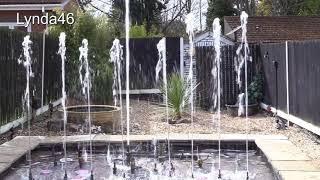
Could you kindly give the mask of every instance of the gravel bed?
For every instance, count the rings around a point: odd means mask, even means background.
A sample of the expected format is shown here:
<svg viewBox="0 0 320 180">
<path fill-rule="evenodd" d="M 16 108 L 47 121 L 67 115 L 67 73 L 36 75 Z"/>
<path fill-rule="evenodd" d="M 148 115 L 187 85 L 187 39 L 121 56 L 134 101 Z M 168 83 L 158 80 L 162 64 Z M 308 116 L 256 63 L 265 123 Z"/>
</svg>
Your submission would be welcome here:
<svg viewBox="0 0 320 180">
<path fill-rule="evenodd" d="M 314 164 L 320 167 L 320 140 L 319 136 L 313 134 L 306 130 L 294 125 L 285 130 L 277 130 L 275 127 L 274 119 L 275 118 L 264 112 L 262 112 L 254 116 L 248 117 L 248 132 L 251 134 L 274 135 L 284 135 L 288 137 L 290 141 L 294 143 L 298 147 L 307 154 L 314 160 Z M 168 125 L 166 121 L 165 107 L 146 101 L 131 100 L 130 109 L 130 134 L 153 134 L 166 133 L 168 129 Z M 170 124 L 170 132 L 179 133 L 218 133 L 218 120 L 216 114 L 196 108 L 195 115 L 194 113 L 193 127 L 190 123 Z M 232 117 L 228 115 L 222 110 L 221 119 L 221 133 L 225 134 L 232 133 L 246 133 L 247 128 L 246 123 L 246 119 L 242 117 Z M 47 124 L 49 115 L 46 113 L 37 117 L 31 128 L 31 136 L 59 136 L 63 135 L 63 132 L 47 132 Z M 23 130 L 21 127 L 14 129 L 14 136 L 24 136 L 28 135 L 27 127 L 26 124 Z M 9 140 L 10 133 L 0 135 L 0 144 L 1 144 Z M 68 132 L 67 135 L 78 135 L 84 133 L 78 132 Z M 126 127 L 126 113 L 124 107 L 124 127 Z M 190 120 L 190 116 L 183 117 Z M 121 133 L 120 129 L 117 133 Z"/>
</svg>

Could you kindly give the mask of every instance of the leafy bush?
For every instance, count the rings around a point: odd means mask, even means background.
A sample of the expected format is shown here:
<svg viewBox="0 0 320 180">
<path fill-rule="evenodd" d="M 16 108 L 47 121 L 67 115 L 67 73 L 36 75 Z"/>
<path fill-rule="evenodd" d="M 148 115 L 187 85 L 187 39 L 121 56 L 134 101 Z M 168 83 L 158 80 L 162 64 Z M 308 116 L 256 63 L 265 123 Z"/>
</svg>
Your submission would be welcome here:
<svg viewBox="0 0 320 180">
<path fill-rule="evenodd" d="M 112 79 L 111 66 L 108 60 L 109 58 L 109 48 L 111 47 L 113 39 L 116 37 L 116 32 L 114 27 L 107 21 L 107 17 L 105 16 L 94 17 L 90 12 L 84 12 L 78 11 L 74 13 L 75 22 L 72 26 L 67 24 L 50 26 L 49 33 L 52 36 L 58 37 L 61 32 L 65 32 L 67 36 L 66 39 L 67 53 L 66 51 L 67 59 L 66 65 L 67 71 L 66 77 L 68 96 L 79 98 L 81 95 L 79 89 L 80 89 L 79 74 L 78 70 L 79 68 L 79 47 L 83 38 L 88 39 L 89 45 L 89 52 L 88 57 L 90 66 L 92 82 L 92 99 L 99 103 L 106 103 L 111 102 L 112 96 Z M 57 11 L 57 16 L 63 12 Z"/>
<path fill-rule="evenodd" d="M 112 96 L 112 91 L 107 88 L 111 88 L 113 84 L 112 76 L 113 71 L 111 67 L 107 64 L 101 64 L 98 68 L 95 75 L 93 82 L 92 92 L 95 103 L 100 104 L 109 104 Z"/>
<path fill-rule="evenodd" d="M 136 38 L 140 38 L 147 37 L 147 32 L 144 26 L 143 25 L 139 26 L 135 25 L 131 27 L 130 30 L 130 37 Z"/>
<path fill-rule="evenodd" d="M 184 79 L 183 77 L 176 73 L 173 73 L 168 79 L 167 91 L 168 95 L 168 105 L 173 111 L 174 120 L 175 119 L 180 119 L 188 103 L 191 96 L 191 92 L 195 89 L 196 85 L 191 89 L 188 83 Z M 164 95 L 165 94 L 165 90 L 164 86 L 161 87 L 161 91 Z"/>
<path fill-rule="evenodd" d="M 261 74 L 260 74 L 253 76 L 253 80 L 250 84 L 248 88 L 248 96 L 249 104 L 253 104 L 257 103 L 261 101 L 263 97 L 263 79 Z"/>
<path fill-rule="evenodd" d="M 144 25 L 135 25 L 131 27 L 130 28 L 130 37 L 133 38 L 138 38 L 155 37 L 161 37 L 162 35 L 163 34 L 159 33 L 157 29 L 153 26 L 152 25 L 151 29 L 149 33 L 146 29 L 146 26 Z"/>
</svg>

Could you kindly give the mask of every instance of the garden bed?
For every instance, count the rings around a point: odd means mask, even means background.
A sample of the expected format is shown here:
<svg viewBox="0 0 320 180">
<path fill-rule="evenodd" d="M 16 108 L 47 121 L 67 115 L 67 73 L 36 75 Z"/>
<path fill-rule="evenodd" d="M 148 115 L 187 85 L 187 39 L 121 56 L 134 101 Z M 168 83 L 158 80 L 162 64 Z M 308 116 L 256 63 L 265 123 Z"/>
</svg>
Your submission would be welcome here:
<svg viewBox="0 0 320 180">
<path fill-rule="evenodd" d="M 265 113 L 264 111 L 254 116 L 248 118 L 249 127 L 248 129 L 250 134 L 257 134 L 270 135 L 281 134 L 287 136 L 291 142 L 292 142 L 304 152 L 314 159 L 315 164 L 320 168 L 320 139 L 315 135 L 295 125 L 287 130 L 277 130 L 274 125 L 274 118 Z M 130 118 L 130 130 L 131 134 L 159 134 L 167 132 L 167 125 L 165 117 L 165 111 L 164 107 L 145 101 L 131 100 L 130 109 L 131 109 Z M 218 121 L 215 114 L 196 108 L 194 123 L 194 128 L 192 128 L 190 123 L 170 124 L 170 132 L 175 133 L 198 133 L 205 134 L 212 133 L 217 134 L 217 129 Z M 246 126 L 245 118 L 241 117 L 232 117 L 223 111 L 221 117 L 221 133 L 226 134 L 232 133 L 241 134 L 246 133 Z M 31 136 L 62 136 L 64 132 L 47 132 L 47 122 L 49 121 L 48 114 L 46 113 L 38 117 L 37 117 L 31 128 Z M 28 135 L 26 124 L 23 131 L 20 127 L 15 129 L 14 136 L 24 136 Z M 0 135 L 0 144 L 7 142 L 10 132 Z M 79 135 L 84 133 L 78 132 L 68 132 L 67 135 Z M 124 127 L 126 127 L 125 123 L 126 121 L 124 111 Z M 117 131 L 118 135 L 121 131 Z"/>
</svg>

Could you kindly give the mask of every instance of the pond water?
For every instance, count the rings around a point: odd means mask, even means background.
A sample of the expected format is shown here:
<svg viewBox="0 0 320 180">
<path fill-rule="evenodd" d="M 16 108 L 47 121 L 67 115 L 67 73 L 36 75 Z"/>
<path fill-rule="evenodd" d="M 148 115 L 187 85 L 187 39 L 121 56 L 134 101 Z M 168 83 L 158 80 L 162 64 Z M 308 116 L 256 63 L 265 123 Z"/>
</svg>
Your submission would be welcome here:
<svg viewBox="0 0 320 180">
<path fill-rule="evenodd" d="M 168 161 L 165 143 L 158 143 L 156 150 L 152 144 L 148 145 L 139 145 L 131 146 L 131 157 L 134 157 L 134 164 L 133 173 L 130 166 L 122 165 L 122 154 L 120 145 L 99 147 L 94 147 L 93 158 L 93 163 L 94 179 L 98 180 L 107 179 L 135 179 L 139 180 L 158 179 L 175 179 L 179 180 L 192 179 L 191 166 L 191 154 L 190 147 L 183 145 L 172 145 L 171 161 L 172 165 L 168 164 Z M 50 150 L 43 148 L 39 148 L 32 153 L 32 172 L 34 180 L 59 180 L 64 178 L 64 166 L 65 165 L 61 148 L 56 148 L 55 152 Z M 218 175 L 218 151 L 212 147 L 200 144 L 195 145 L 194 158 L 195 163 L 193 175 L 196 180 L 217 179 Z M 242 180 L 246 179 L 246 154 L 244 150 L 228 149 L 221 150 L 221 172 L 223 180 Z M 68 179 L 73 180 L 81 180 L 90 179 L 90 159 L 88 147 L 81 145 L 81 151 L 73 150 L 68 151 L 68 161 L 67 165 L 68 173 Z M 259 150 L 251 149 L 249 152 L 249 173 L 250 179 L 263 180 L 277 180 L 264 156 Z M 29 166 L 27 161 L 23 161 L 15 165 L 9 170 L 4 179 L 9 180 L 28 180 L 28 170 Z M 79 158 L 82 163 L 82 167 L 79 166 Z M 116 164 L 116 171 L 114 172 L 114 164 Z M 54 152 L 55 156 L 51 155 Z"/>
</svg>

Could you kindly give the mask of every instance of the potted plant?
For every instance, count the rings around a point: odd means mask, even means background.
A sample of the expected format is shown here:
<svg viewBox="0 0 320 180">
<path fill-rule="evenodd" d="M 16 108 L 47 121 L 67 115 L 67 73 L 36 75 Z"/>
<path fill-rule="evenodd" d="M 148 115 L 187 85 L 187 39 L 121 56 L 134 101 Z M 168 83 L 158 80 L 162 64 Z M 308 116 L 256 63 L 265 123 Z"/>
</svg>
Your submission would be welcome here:
<svg viewBox="0 0 320 180">
<path fill-rule="evenodd" d="M 258 74 L 254 76 L 252 81 L 248 87 L 248 114 L 249 116 L 253 115 L 257 113 L 259 109 L 259 101 L 260 103 L 263 97 L 263 81 L 262 74 Z M 233 116 L 244 116 L 245 114 L 245 93 L 243 93 L 239 95 L 237 103 L 233 105 L 226 105 L 228 113 L 229 114 Z M 242 106 L 239 107 L 240 104 L 242 104 Z"/>
<path fill-rule="evenodd" d="M 252 115 L 257 113 L 259 108 L 259 104 L 262 100 L 263 96 L 263 79 L 262 74 L 259 73 L 253 77 L 253 80 L 248 87 L 248 115 Z"/>
</svg>

